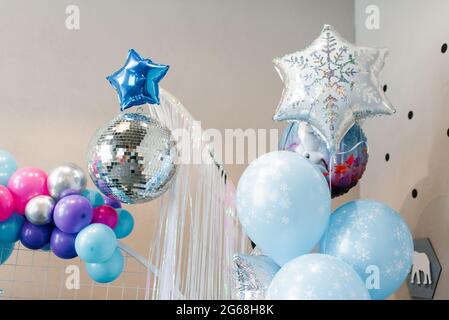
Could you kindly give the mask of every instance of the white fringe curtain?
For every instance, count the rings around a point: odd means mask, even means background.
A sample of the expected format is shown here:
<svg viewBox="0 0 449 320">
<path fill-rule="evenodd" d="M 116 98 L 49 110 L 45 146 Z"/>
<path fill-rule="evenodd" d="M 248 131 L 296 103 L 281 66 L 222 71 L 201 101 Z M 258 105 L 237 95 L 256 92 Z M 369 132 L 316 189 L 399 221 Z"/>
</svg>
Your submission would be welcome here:
<svg viewBox="0 0 449 320">
<path fill-rule="evenodd" d="M 195 120 L 177 99 L 162 88 L 160 94 L 161 102 L 160 106 L 149 106 L 149 115 L 159 120 L 172 130 L 183 129 L 188 134 L 177 148 L 183 148 L 183 158 L 187 156 L 192 160 L 202 154 L 208 156 L 206 163 L 196 164 L 180 163 L 175 180 L 168 192 L 160 198 L 160 217 L 152 241 L 149 257 L 149 269 L 146 293 L 146 299 L 231 299 L 232 260 L 234 253 L 244 253 L 250 250 L 249 241 L 242 230 L 236 216 L 234 204 L 235 187 L 227 177 L 222 165 L 214 158 L 211 146 L 201 140 L 201 135 L 195 135 Z"/>
</svg>

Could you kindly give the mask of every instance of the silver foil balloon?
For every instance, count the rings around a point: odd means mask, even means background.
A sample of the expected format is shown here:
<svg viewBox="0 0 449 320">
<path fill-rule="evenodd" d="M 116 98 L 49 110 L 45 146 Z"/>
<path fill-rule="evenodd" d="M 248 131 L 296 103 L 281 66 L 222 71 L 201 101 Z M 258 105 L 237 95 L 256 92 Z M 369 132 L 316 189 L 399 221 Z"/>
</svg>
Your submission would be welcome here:
<svg viewBox="0 0 449 320">
<path fill-rule="evenodd" d="M 91 141 L 88 151 L 87 159 L 88 163 L 88 171 L 94 183 L 106 196 L 128 204 L 143 203 L 159 197 L 167 190 L 176 172 L 176 165 L 175 161 L 177 155 L 176 146 L 169 129 L 156 120 L 140 113 L 122 113 L 97 131 Z"/>
<path fill-rule="evenodd" d="M 268 256 L 262 255 L 255 256 L 242 254 L 236 254 L 233 258 L 234 263 L 233 272 L 232 295 L 233 298 L 239 300 L 260 300 L 265 299 L 266 292 L 275 274 L 279 271 L 280 267 L 270 258 Z"/>
<path fill-rule="evenodd" d="M 77 165 L 72 163 L 68 163 L 57 167 L 49 173 L 47 181 L 47 185 L 49 193 L 53 198 L 57 200 L 68 195 L 74 194 L 78 194 L 86 188 L 87 180 L 85 172 Z"/>
<path fill-rule="evenodd" d="M 393 114 L 395 110 L 386 97 L 379 83 L 378 76 L 384 64 L 384 60 L 387 54 L 386 49 L 355 46 L 344 39 L 329 25 L 325 25 L 319 37 L 306 49 L 274 59 L 275 67 L 284 83 L 284 88 L 279 106 L 273 118 L 277 121 L 301 121 L 309 123 L 323 139 L 331 151 L 337 150 L 341 140 L 354 123 L 368 117 L 383 114 Z"/>
<path fill-rule="evenodd" d="M 53 211 L 55 204 L 55 200 L 49 196 L 42 195 L 32 198 L 27 204 L 25 210 L 25 215 L 28 221 L 33 224 L 38 225 L 42 225 L 50 223 L 52 220 L 53 215 Z"/>
</svg>

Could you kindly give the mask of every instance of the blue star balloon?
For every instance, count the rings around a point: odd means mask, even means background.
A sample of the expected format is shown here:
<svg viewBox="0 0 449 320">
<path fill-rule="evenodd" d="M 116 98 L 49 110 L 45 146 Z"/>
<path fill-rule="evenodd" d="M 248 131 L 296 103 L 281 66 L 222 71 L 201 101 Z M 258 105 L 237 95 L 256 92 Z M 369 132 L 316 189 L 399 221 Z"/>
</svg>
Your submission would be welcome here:
<svg viewBox="0 0 449 320">
<path fill-rule="evenodd" d="M 142 58 L 134 49 L 130 49 L 124 66 L 110 76 L 107 77 L 107 79 L 117 92 L 120 100 L 121 112 L 133 106 L 145 104 L 145 103 L 156 104 L 160 104 L 159 95 L 159 82 L 166 74 L 169 68 L 169 65 L 159 64 L 155 63 L 149 59 Z"/>
</svg>

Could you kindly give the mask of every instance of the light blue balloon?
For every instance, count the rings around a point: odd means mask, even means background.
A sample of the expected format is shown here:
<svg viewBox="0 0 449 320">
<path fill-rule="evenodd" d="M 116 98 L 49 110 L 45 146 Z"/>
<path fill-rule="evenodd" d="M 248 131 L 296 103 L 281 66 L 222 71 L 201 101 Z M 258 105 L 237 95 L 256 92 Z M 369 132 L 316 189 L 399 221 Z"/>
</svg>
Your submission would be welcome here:
<svg viewBox="0 0 449 320">
<path fill-rule="evenodd" d="M 103 196 L 97 191 L 95 190 L 90 189 L 86 189 L 82 191 L 81 195 L 88 199 L 92 206 L 94 208 L 105 204 Z"/>
<path fill-rule="evenodd" d="M 106 261 L 102 263 L 85 263 L 87 272 L 91 278 L 95 281 L 99 283 L 108 283 L 113 281 L 118 278 L 124 269 L 124 259 L 121 253 L 119 247 L 114 252 L 111 258 Z"/>
<path fill-rule="evenodd" d="M 19 240 L 20 236 L 21 229 L 24 222 L 24 217 L 15 213 L 5 221 L 0 222 L 0 244 L 8 244 L 13 243 Z"/>
<path fill-rule="evenodd" d="M 267 291 L 266 299 L 279 300 L 370 300 L 370 295 L 364 283 L 353 269 L 347 264 L 341 260 L 332 256 L 321 254 L 308 254 L 296 258 L 283 266 L 274 277 Z"/>
<path fill-rule="evenodd" d="M 118 220 L 117 224 L 114 229 L 114 231 L 118 239 L 121 239 L 127 237 L 132 231 L 134 227 L 134 221 L 133 217 L 127 210 L 123 209 L 116 209 L 118 216 Z"/>
<path fill-rule="evenodd" d="M 14 249 L 15 243 L 1 244 L 0 242 L 0 265 L 1 265 L 8 260 L 8 259 L 11 255 Z"/>
<path fill-rule="evenodd" d="M 13 173 L 17 170 L 17 166 L 15 158 L 8 152 L 5 150 L 0 149 L 0 185 L 2 185 L 6 186 L 10 177 L 11 177 Z"/>
<path fill-rule="evenodd" d="M 75 242 L 75 250 L 79 257 L 86 262 L 91 263 L 101 263 L 111 258 L 117 246 L 117 239 L 113 230 L 104 224 L 94 223 L 81 230 L 76 237 Z"/>
<path fill-rule="evenodd" d="M 367 282 L 370 294 L 373 299 L 385 299 L 396 291 L 407 277 L 412 264 L 412 255 L 414 250 L 412 236 L 408 227 L 399 214 L 383 203 L 367 200 L 359 200 L 345 203 L 332 214 L 329 227 L 320 244 L 320 251 L 337 257 L 350 264 L 363 280 Z"/>
<path fill-rule="evenodd" d="M 236 198 L 236 204 L 239 219 L 247 234 L 260 250 L 269 256 L 280 266 L 300 255 L 310 252 L 320 239 L 327 227 L 331 210 L 331 199 L 328 185 L 322 173 L 310 162 L 296 153 L 287 151 L 274 151 L 266 154 L 253 161 L 245 171 L 240 179 L 237 189 Z"/>
</svg>

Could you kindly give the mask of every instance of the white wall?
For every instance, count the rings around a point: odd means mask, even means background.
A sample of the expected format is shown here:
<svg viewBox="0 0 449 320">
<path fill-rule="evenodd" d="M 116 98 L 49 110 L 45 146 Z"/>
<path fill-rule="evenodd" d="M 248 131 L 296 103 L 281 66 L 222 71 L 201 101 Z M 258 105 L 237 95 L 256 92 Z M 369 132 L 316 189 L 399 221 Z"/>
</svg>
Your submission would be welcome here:
<svg viewBox="0 0 449 320">
<path fill-rule="evenodd" d="M 387 93 L 398 112 L 393 116 L 365 121 L 364 128 L 368 138 L 370 157 L 368 167 L 360 185 L 360 197 L 384 201 L 400 212 L 414 232 L 415 237 L 429 237 L 443 266 L 443 270 L 435 298 L 449 298 L 449 251 L 447 247 L 449 240 L 449 170 L 447 164 L 449 157 L 449 139 L 447 131 L 449 127 L 449 51 L 442 55 L 441 48 L 444 43 L 449 43 L 449 1 L 445 0 L 422 1 L 418 0 L 355 0 L 356 42 L 360 45 L 389 47 L 390 54 L 382 73 L 383 83 L 387 84 Z M 380 30 L 370 30 L 366 28 L 365 21 L 367 16 L 365 10 L 368 5 L 377 5 L 380 10 Z M 408 297 L 407 290 L 403 288 L 396 296 L 400 298 Z M 417 198 L 412 197 L 412 189 L 417 189 Z M 408 119 L 409 111 L 413 111 L 413 119 Z M 385 156 L 388 152 L 390 160 L 386 163 Z"/>
</svg>

